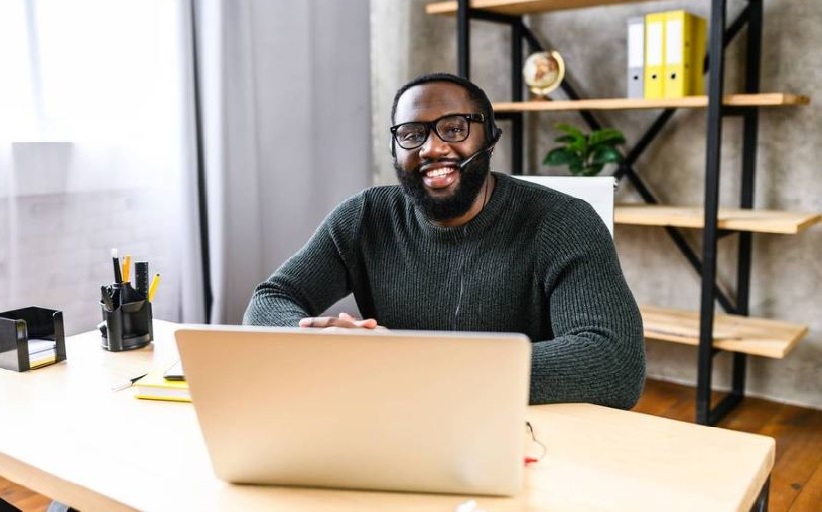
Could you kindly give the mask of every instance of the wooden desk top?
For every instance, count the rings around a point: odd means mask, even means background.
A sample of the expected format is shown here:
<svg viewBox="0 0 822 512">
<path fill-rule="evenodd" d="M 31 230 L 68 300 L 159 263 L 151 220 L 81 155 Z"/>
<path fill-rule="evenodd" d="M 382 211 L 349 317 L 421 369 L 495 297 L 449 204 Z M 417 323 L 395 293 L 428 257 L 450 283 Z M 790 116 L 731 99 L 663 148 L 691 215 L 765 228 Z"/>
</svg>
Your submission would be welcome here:
<svg viewBox="0 0 822 512">
<path fill-rule="evenodd" d="M 87 512 L 126 510 L 281 510 L 333 510 L 452 511 L 470 499 L 475 499 L 479 510 L 492 511 L 585 510 L 748 510 L 768 477 L 774 462 L 773 438 L 702 426 L 586 404 L 567 404 L 532 407 L 528 414 L 539 439 L 547 445 L 546 458 L 526 470 L 526 490 L 517 498 L 501 498 L 227 485 L 214 477 L 191 404 L 136 400 L 133 388 L 114 392 L 111 387 L 156 365 L 170 364 L 176 357 L 172 334 L 176 324 L 155 321 L 155 344 L 134 352 L 110 353 L 101 349 L 99 335 L 93 331 L 67 339 L 67 362 L 23 373 L 0 370 L 0 475 Z"/>
</svg>

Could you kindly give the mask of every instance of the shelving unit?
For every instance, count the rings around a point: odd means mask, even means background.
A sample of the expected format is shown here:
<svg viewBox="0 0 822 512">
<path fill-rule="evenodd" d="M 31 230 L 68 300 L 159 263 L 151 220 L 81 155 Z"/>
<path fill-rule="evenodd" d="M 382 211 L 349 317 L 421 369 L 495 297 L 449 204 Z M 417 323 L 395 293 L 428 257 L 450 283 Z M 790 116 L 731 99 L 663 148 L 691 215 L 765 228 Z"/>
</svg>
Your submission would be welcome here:
<svg viewBox="0 0 822 512">
<path fill-rule="evenodd" d="M 781 234 L 797 234 L 822 220 L 822 215 L 816 213 L 792 212 L 772 210 L 720 208 L 717 213 L 717 228 L 721 230 Z M 700 229 L 704 227 L 704 218 L 702 206 L 672 206 L 653 204 L 617 204 L 614 211 L 614 220 L 616 224 L 655 226 L 667 226 Z"/>
<path fill-rule="evenodd" d="M 635 110 L 640 109 L 707 108 L 709 103 L 708 95 L 666 99 L 618 98 L 561 101 L 494 102 L 495 112 L 576 111 L 581 110 Z M 810 101 L 807 96 L 781 93 L 763 93 L 761 94 L 740 94 L 726 95 L 723 99 L 723 107 L 770 107 L 807 105 Z"/>
<path fill-rule="evenodd" d="M 563 10 L 578 9 L 597 6 L 636 3 L 651 0 L 474 0 L 470 5 L 474 9 L 509 15 L 519 15 L 540 13 Z M 427 14 L 457 15 L 459 1 L 453 0 L 427 4 L 426 9 Z"/>
<path fill-rule="evenodd" d="M 675 99 L 581 98 L 566 80 L 560 85 L 568 100 L 524 101 L 521 71 L 526 43 L 532 51 L 544 51 L 537 38 L 523 22 L 522 15 L 563 10 L 652 1 L 648 0 L 472 0 L 433 2 L 426 7 L 427 14 L 456 16 L 458 74 L 470 77 L 470 20 L 475 19 L 507 25 L 511 28 L 511 101 L 493 103 L 497 118 L 509 120 L 512 145 L 512 173 L 522 175 L 524 142 L 523 117 L 525 112 L 578 111 L 591 129 L 602 128 L 593 112 L 604 110 L 657 109 L 661 112 L 626 156 L 614 176 L 627 178 L 645 203 L 616 206 L 615 223 L 663 227 L 701 278 L 700 310 L 696 312 L 674 310 L 645 305 L 641 308 L 647 338 L 698 346 L 696 417 L 697 423 L 714 425 L 744 397 L 746 355 L 783 358 L 807 332 L 807 326 L 749 316 L 752 233 L 796 234 L 822 220 L 818 213 L 754 210 L 754 185 L 759 108 L 794 107 L 810 104 L 807 96 L 783 92 L 761 92 L 759 84 L 762 26 L 762 0 L 748 0 L 748 5 L 731 24 L 726 24 L 726 0 L 712 0 L 709 24 L 709 40 L 705 71 L 709 73 L 708 94 Z M 661 205 L 633 165 L 678 108 L 707 109 L 704 205 L 680 206 Z M 737 117 L 743 124 L 741 189 L 738 208 L 719 208 L 719 183 L 723 117 Z M 747 26 L 744 92 L 724 95 L 724 49 L 741 31 Z M 738 237 L 736 291 L 731 297 L 716 284 L 718 238 L 730 234 Z M 713 356 L 723 351 L 732 353 L 732 389 L 716 404 L 711 404 Z M 681 232 L 681 228 L 702 229 L 702 247 L 699 253 L 693 249 Z M 717 302 L 725 313 L 715 313 Z"/>
<path fill-rule="evenodd" d="M 717 314 L 714 318 L 713 337 L 714 349 L 780 359 L 785 357 L 807 332 L 808 327 L 789 323 L 746 316 Z M 694 312 L 643 305 L 641 310 L 646 338 L 698 346 L 700 341 L 700 319 L 698 313 Z"/>
</svg>

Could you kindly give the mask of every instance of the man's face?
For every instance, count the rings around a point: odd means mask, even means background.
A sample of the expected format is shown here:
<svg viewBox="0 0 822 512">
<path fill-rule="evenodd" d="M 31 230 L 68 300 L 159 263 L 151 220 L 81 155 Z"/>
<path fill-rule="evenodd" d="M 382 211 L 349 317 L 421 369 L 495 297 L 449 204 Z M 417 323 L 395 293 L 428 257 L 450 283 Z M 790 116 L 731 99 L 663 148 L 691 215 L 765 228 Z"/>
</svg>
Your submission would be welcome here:
<svg viewBox="0 0 822 512">
<path fill-rule="evenodd" d="M 489 171 L 490 157 L 487 153 L 478 155 L 462 170 L 458 164 L 485 146 L 483 123 L 470 122 L 468 138 L 461 142 L 443 142 L 432 128 L 424 143 L 419 147 L 407 151 L 395 143 L 396 153 L 394 164 L 398 179 L 403 189 L 428 218 L 434 221 L 443 221 L 459 217 L 467 212 L 476 200 Z M 430 122 L 447 115 L 480 113 L 478 108 L 471 101 L 466 90 L 457 85 L 446 82 L 435 82 L 412 87 L 403 93 L 398 102 L 394 120 L 395 124 L 410 122 Z"/>
</svg>

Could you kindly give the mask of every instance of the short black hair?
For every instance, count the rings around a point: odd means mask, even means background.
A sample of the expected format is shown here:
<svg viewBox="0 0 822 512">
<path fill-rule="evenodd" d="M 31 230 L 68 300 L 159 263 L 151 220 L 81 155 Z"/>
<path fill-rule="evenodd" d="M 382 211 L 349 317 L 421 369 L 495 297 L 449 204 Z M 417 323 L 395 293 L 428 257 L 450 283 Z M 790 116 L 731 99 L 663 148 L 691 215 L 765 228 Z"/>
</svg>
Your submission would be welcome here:
<svg viewBox="0 0 822 512">
<path fill-rule="evenodd" d="M 464 78 L 448 73 L 440 72 L 422 75 L 410 81 L 398 89 L 394 98 L 391 111 L 391 119 L 392 125 L 395 121 L 395 115 L 400 97 L 409 89 L 415 86 L 431 83 L 440 82 L 445 82 L 457 85 L 465 89 L 468 93 L 471 100 L 474 104 L 485 117 L 485 129 L 486 143 L 492 143 L 496 141 L 501 133 L 495 122 L 493 109 L 492 105 L 485 92 L 475 84 Z"/>
</svg>

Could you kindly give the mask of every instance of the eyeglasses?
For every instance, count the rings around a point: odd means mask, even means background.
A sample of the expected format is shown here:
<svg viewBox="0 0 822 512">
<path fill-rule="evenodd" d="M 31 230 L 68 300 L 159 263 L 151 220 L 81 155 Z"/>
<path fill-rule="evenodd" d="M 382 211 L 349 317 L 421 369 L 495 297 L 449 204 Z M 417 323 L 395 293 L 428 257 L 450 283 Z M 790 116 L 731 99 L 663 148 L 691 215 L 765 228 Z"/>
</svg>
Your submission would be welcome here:
<svg viewBox="0 0 822 512">
<path fill-rule="evenodd" d="M 452 143 L 462 142 L 470 135 L 470 122 L 485 122 L 485 116 L 479 112 L 470 114 L 453 114 L 441 117 L 433 121 L 427 122 L 412 122 L 402 123 L 391 127 L 390 130 L 397 144 L 402 148 L 408 150 L 417 148 L 423 145 L 427 139 L 432 128 L 443 142 Z"/>
</svg>

